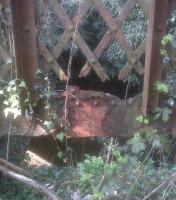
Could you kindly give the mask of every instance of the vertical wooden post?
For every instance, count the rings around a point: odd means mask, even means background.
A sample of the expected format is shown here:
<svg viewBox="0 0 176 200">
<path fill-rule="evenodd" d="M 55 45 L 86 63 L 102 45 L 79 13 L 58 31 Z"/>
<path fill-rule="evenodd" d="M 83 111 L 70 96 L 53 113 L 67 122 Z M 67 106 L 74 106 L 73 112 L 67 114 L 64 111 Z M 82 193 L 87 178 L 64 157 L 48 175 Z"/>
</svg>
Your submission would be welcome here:
<svg viewBox="0 0 176 200">
<path fill-rule="evenodd" d="M 146 115 L 155 107 L 158 105 L 159 101 L 159 97 L 157 94 L 153 93 L 153 88 L 154 84 L 156 81 L 161 79 L 162 72 L 161 67 L 162 69 L 162 57 L 160 53 L 160 49 L 162 48 L 161 43 L 162 37 L 166 34 L 167 24 L 166 19 L 167 21 L 169 5 L 169 0 L 150 0 L 149 3 L 149 7 L 148 26 L 147 33 L 146 54 L 145 63 L 144 84 L 143 94 L 142 111 L 145 116 Z"/>
<path fill-rule="evenodd" d="M 34 13 L 34 4 L 33 0 L 10 0 L 11 7 L 12 23 L 12 32 L 14 41 L 15 61 L 17 69 L 17 77 L 25 81 L 31 90 L 34 83 L 34 74 L 37 68 L 37 50 L 36 35 L 36 31 Z"/>
</svg>

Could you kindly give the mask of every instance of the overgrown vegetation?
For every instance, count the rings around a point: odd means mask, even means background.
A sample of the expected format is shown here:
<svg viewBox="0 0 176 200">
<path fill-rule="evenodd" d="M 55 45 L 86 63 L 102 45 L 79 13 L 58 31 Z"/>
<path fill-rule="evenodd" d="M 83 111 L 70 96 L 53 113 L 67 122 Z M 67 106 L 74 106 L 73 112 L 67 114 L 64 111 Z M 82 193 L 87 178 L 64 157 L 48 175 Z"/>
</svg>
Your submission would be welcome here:
<svg viewBox="0 0 176 200">
<path fill-rule="evenodd" d="M 109 139 L 104 139 L 104 147 L 107 153 L 100 156 L 85 155 L 85 159 L 77 164 L 76 166 L 71 166 L 59 168 L 41 167 L 43 168 L 34 168 L 30 169 L 35 178 L 49 187 L 54 189 L 63 199 L 96 199 L 94 200 L 103 199 L 107 199 L 111 197 L 122 199 L 142 199 L 161 184 L 166 181 L 164 185 L 149 198 L 158 200 L 166 198 L 169 200 L 173 200 L 176 194 L 175 191 L 175 176 L 168 180 L 168 178 L 176 171 L 175 162 L 173 157 L 175 149 L 174 148 L 174 141 L 169 137 L 167 133 L 152 129 L 140 133 L 136 133 L 133 138 L 128 140 L 125 145 L 118 144 L 115 140 Z M 6 195 L 2 194 L 0 196 L 1 200 L 12 199 L 19 199 L 32 199 L 37 200 L 43 198 L 35 194 L 30 192 L 19 183 L 8 181 L 6 188 Z"/>
<path fill-rule="evenodd" d="M 71 160 L 67 166 L 42 167 L 41 168 L 27 166 L 28 154 L 22 166 L 31 172 L 33 178 L 39 181 L 55 192 L 65 200 L 89 200 L 110 199 L 133 200 L 151 199 L 158 200 L 173 200 L 176 196 L 176 174 L 175 141 L 169 134 L 169 130 L 162 130 L 153 128 L 149 125 L 159 119 L 167 122 L 174 111 L 176 104 L 176 99 L 173 88 L 168 84 L 163 81 L 155 81 L 153 92 L 159 93 L 164 102 L 161 106 L 153 110 L 150 117 L 139 115 L 136 119 L 144 128 L 136 132 L 132 138 L 128 139 L 118 140 L 108 137 L 101 138 L 102 148 L 98 155 L 84 155 L 84 159 L 76 163 Z M 12 120 L 22 114 L 27 114 L 29 118 L 35 113 L 41 120 L 46 129 L 50 132 L 58 126 L 63 127 L 64 121 L 52 110 L 51 106 L 50 98 L 53 94 L 48 77 L 49 76 L 38 70 L 35 77 L 40 81 L 35 88 L 39 95 L 38 102 L 32 102 L 27 88 L 25 83 L 18 79 L 12 80 L 8 83 L 4 85 L 0 91 L 0 96 L 4 106 L 3 110 L 6 117 Z M 0 188 L 0 200 L 37 200 L 44 199 L 41 195 L 26 188 L 18 182 L 10 180 L 5 177 Z M 132 47 L 136 48 L 144 37 L 146 24 L 146 18 L 137 6 L 132 14 L 122 28 Z M 109 73 L 112 77 L 116 75 L 124 64 L 126 60 L 125 55 L 117 44 L 113 43 L 103 56 L 108 60 Z M 56 41 L 56 36 L 63 31 L 62 27 L 52 27 L 52 23 L 60 24 L 49 8 L 46 8 L 43 18 L 49 20 L 40 34 L 41 39 L 44 40 L 49 36 L 45 42 L 50 49 Z M 104 0 L 105 3 L 115 17 L 121 8 L 127 1 L 110 1 Z M 78 1 L 63 1 L 63 5 L 67 13 L 73 16 L 76 9 Z M 167 58 L 167 44 L 174 41 L 170 34 L 162 39 L 163 48 L 160 53 Z M 57 144 L 65 142 L 65 136 L 64 132 L 58 131 L 55 139 Z M 94 31 L 100 30 L 103 32 L 106 28 L 102 23 L 99 16 L 98 21 L 92 25 L 95 26 Z M 62 160 L 66 154 L 64 151 L 58 150 L 57 158 Z M 136 29 L 134 23 L 137 17 L 140 21 Z M 51 28 L 50 33 L 44 31 L 47 26 Z M 91 31 L 84 36 L 90 40 Z M 172 16 L 170 21 L 175 23 L 176 19 Z M 132 80 L 139 81 L 135 76 Z M 93 7 L 91 12 L 95 12 Z M 71 6 L 74 9 L 70 11 Z M 66 151 L 70 148 L 68 145 Z M 101 37 L 102 33 L 97 37 Z M 50 20 L 53 20 L 51 24 Z"/>
</svg>

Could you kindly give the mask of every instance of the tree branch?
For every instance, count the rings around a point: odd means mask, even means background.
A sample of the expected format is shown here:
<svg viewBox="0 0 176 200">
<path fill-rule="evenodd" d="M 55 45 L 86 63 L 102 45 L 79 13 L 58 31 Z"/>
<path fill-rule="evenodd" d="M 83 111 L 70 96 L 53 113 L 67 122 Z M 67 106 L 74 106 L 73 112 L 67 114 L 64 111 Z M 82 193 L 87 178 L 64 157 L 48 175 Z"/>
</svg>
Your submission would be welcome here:
<svg viewBox="0 0 176 200">
<path fill-rule="evenodd" d="M 172 179 L 176 177 L 176 172 L 175 172 L 170 176 L 161 184 L 157 187 L 151 192 L 142 199 L 142 200 L 146 200 L 150 198 L 151 198 L 152 195 L 157 192 L 164 186 Z"/>
<path fill-rule="evenodd" d="M 3 160 L 4 159 L 0 159 L 0 170 L 3 174 L 20 182 L 25 184 L 28 187 L 36 190 L 40 193 L 46 196 L 48 200 L 63 200 L 55 194 L 55 192 L 49 190 L 48 188 L 34 180 L 24 175 L 21 175 L 25 173 L 26 175 L 26 171 L 8 162 Z M 22 174 L 16 173 L 18 172 L 22 172 Z"/>
</svg>

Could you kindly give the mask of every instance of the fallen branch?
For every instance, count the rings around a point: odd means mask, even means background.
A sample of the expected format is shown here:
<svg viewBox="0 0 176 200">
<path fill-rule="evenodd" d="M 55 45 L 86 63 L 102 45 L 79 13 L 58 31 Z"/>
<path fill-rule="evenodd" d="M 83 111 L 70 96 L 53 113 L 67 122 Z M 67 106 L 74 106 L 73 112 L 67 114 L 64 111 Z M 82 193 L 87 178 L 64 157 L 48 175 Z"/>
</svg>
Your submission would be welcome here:
<svg viewBox="0 0 176 200">
<path fill-rule="evenodd" d="M 54 191 L 49 190 L 46 186 L 45 186 L 30 178 L 20 174 L 16 173 L 17 169 L 18 169 L 19 172 L 19 168 L 21 172 L 24 170 L 18 167 L 16 169 L 16 166 L 14 171 L 14 166 L 10 163 L 6 161 L 4 162 L 3 160 L 3 162 L 7 164 L 7 167 L 1 164 L 0 165 L 0 170 L 3 174 L 20 182 L 25 184 L 28 187 L 36 190 L 40 193 L 46 196 L 48 200 L 62 200 L 59 196 L 58 198 Z M 9 169 L 8 170 L 8 165 L 11 168 L 13 169 Z M 2 162 L 2 158 L 1 161 Z"/>
<path fill-rule="evenodd" d="M 11 170 L 17 173 L 25 176 L 30 177 L 30 173 L 27 171 L 9 162 L 5 160 L 0 158 L 0 165 L 2 165 L 2 166 Z"/>
<path fill-rule="evenodd" d="M 176 172 L 175 172 L 170 176 L 161 184 L 157 187 L 151 192 L 142 199 L 142 200 L 146 200 L 150 198 L 151 198 L 152 195 L 157 192 L 169 182 L 170 182 L 170 180 L 176 177 Z"/>
</svg>

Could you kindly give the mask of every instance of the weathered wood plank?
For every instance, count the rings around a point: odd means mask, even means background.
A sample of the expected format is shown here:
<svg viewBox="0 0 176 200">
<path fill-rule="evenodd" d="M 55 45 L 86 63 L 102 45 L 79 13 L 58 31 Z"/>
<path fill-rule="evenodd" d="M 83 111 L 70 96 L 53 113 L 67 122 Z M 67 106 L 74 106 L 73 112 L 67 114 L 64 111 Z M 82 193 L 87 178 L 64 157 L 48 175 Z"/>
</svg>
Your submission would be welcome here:
<svg viewBox="0 0 176 200">
<path fill-rule="evenodd" d="M 29 88 L 30 89 L 31 89 L 35 82 L 34 75 L 38 65 L 37 54 L 36 30 L 35 24 L 34 13 L 34 5 L 32 0 L 31 1 L 27 0 L 17 0 L 19 1 L 10 0 L 11 11 L 12 15 L 12 24 L 15 53 L 15 61 L 17 69 L 17 73 L 18 77 L 25 80 Z"/>
<path fill-rule="evenodd" d="M 162 58 L 160 53 L 160 49 L 162 48 L 161 44 L 161 40 L 162 38 L 166 33 L 166 29 L 167 25 L 166 21 L 168 16 L 168 10 L 169 0 L 150 0 L 149 5 L 149 12 L 148 25 L 147 34 L 146 49 L 145 70 L 144 83 L 143 94 L 142 111 L 144 115 L 147 115 L 152 109 L 158 105 L 159 101 L 159 96 L 155 93 L 154 95 L 153 91 L 153 87 L 156 81 L 161 79 L 161 74 Z"/>
</svg>

